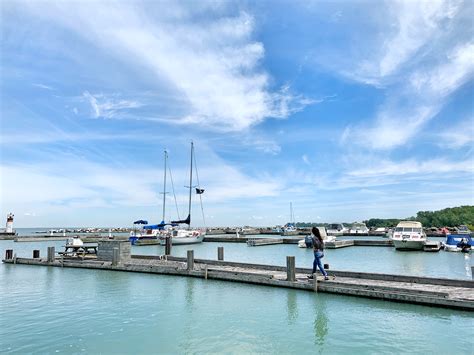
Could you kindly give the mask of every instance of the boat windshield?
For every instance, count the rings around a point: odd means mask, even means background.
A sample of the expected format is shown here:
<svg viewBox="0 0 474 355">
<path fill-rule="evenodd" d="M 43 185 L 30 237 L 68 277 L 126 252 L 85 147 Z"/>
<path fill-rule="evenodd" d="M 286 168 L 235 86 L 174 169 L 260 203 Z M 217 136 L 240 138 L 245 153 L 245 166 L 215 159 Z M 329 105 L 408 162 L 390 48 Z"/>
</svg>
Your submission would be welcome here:
<svg viewBox="0 0 474 355">
<path fill-rule="evenodd" d="M 331 224 L 328 229 L 337 230 L 338 230 L 342 229 L 340 225 L 338 224 Z"/>
<path fill-rule="evenodd" d="M 413 228 L 413 232 L 420 233 L 422 232 L 422 229 L 420 228 Z"/>
<path fill-rule="evenodd" d="M 403 230 L 404 229 L 400 227 L 396 227 L 398 228 L 395 228 L 395 232 L 402 232 Z"/>
</svg>

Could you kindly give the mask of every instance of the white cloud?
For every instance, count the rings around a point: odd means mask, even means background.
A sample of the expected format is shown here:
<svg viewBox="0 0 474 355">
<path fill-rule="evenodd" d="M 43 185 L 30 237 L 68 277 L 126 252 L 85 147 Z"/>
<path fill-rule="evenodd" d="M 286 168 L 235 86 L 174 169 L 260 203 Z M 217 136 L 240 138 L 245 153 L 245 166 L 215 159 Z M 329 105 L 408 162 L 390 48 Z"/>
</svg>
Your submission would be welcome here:
<svg viewBox="0 0 474 355">
<path fill-rule="evenodd" d="M 420 68 L 410 73 L 408 82 L 400 87 L 395 87 L 389 91 L 391 95 L 377 114 L 372 126 L 364 125 L 357 127 L 347 127 L 340 138 L 342 142 L 354 141 L 362 145 L 375 149 L 391 149 L 403 145 L 416 136 L 422 127 L 429 121 L 435 117 L 443 106 L 448 96 L 471 78 L 474 72 L 474 44 L 466 43 L 452 48 L 445 60 L 440 64 L 426 68 Z"/>
<path fill-rule="evenodd" d="M 102 51 L 126 63 L 148 81 L 152 78 L 175 95 L 185 99 L 186 113 L 178 112 L 169 121 L 173 123 L 194 124 L 224 131 L 238 131 L 259 123 L 268 117 L 285 118 L 314 101 L 290 93 L 286 87 L 279 91 L 272 90 L 269 76 L 260 66 L 265 53 L 263 44 L 252 39 L 255 26 L 253 17 L 245 12 L 229 15 L 226 3 L 217 4 L 213 3 L 189 6 L 184 3 L 141 3 L 142 8 L 136 3 L 114 2 L 95 2 L 92 7 L 87 3 L 40 3 L 29 2 L 27 7 L 30 13 L 74 31 Z M 89 100 L 95 117 L 115 117 L 119 113 L 114 110 L 124 104 L 127 109 L 130 103 L 103 101 L 96 95 L 85 92 L 84 96 Z M 208 18 L 202 21 L 203 14 Z"/>
<path fill-rule="evenodd" d="M 459 10 L 461 2 L 457 1 L 434 0 L 428 1 L 411 1 L 399 0 L 388 2 L 389 10 L 387 14 L 387 20 L 383 22 L 385 27 L 379 29 L 382 38 L 375 48 L 367 52 L 368 57 L 360 62 L 356 69 L 345 74 L 351 78 L 362 82 L 378 86 L 385 84 L 385 78 L 394 74 L 408 62 L 412 61 L 415 55 L 434 38 L 442 34 L 444 22 L 451 20 Z"/>
</svg>

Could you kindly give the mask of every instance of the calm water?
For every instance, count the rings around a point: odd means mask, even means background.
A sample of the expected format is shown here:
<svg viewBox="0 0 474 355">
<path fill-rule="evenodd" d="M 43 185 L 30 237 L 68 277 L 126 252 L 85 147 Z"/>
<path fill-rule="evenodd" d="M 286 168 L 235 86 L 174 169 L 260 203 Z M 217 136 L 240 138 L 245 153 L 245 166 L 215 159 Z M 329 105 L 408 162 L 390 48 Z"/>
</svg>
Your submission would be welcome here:
<svg viewBox="0 0 474 355">
<path fill-rule="evenodd" d="M 0 302 L 0 352 L 13 353 L 214 353 L 377 353 L 431 353 L 472 354 L 474 350 L 472 337 L 474 324 L 473 313 L 342 296 L 224 282 L 168 276 L 2 264 L 0 268 L 1 297 Z M 462 253 L 396 252 L 393 248 L 377 247 L 353 247 L 327 251 L 325 259 L 335 269 L 386 272 L 468 278 L 467 266 L 472 261 Z M 248 247 L 244 244 L 203 243 L 199 245 L 173 247 L 173 255 L 184 256 L 187 249 L 194 249 L 196 258 L 216 258 L 217 246 L 224 245 L 226 259 L 284 265 L 286 255 L 296 255 L 297 265 L 308 266 L 312 260 L 311 251 L 292 245 L 279 245 L 264 247 Z M 64 242 L 18 243 L 0 240 L 0 251 L 3 258 L 6 249 L 12 248 L 20 256 L 31 256 L 32 249 L 40 249 L 45 256 L 47 246 L 54 245 L 59 249 Z M 160 246 L 133 247 L 133 254 L 159 254 L 164 250 Z M 457 328 L 463 335 L 451 337 Z"/>
</svg>

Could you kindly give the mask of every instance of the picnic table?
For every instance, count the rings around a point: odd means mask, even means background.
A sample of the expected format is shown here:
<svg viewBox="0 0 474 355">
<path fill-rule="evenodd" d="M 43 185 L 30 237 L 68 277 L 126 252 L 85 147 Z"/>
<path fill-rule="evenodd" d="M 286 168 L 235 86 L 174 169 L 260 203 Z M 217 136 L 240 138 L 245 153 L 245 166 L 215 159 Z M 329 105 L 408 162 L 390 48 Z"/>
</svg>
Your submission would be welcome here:
<svg viewBox="0 0 474 355">
<path fill-rule="evenodd" d="M 64 245 L 64 249 L 65 248 L 64 252 L 57 253 L 63 256 L 80 257 L 83 259 L 88 255 L 97 255 L 97 251 L 98 245 L 96 244 L 85 244 L 81 245 Z"/>
</svg>

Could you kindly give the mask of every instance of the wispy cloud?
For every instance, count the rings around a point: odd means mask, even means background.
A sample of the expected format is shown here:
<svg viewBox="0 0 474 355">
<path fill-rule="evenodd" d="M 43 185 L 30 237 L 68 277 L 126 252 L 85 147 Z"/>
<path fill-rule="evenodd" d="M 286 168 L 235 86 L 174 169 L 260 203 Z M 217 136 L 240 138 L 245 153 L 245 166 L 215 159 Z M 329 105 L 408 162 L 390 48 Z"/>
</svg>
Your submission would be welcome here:
<svg viewBox="0 0 474 355">
<path fill-rule="evenodd" d="M 365 83 L 377 85 L 384 85 L 385 79 L 398 71 L 403 65 L 412 60 L 416 53 L 422 49 L 427 43 L 442 32 L 445 22 L 453 18 L 458 11 L 462 2 L 437 0 L 429 1 L 406 1 L 401 0 L 389 2 L 388 21 L 388 26 L 383 29 L 383 41 L 380 46 L 369 53 L 370 57 L 362 60 L 356 70 L 345 73 L 351 78 Z"/>
<path fill-rule="evenodd" d="M 474 117 L 470 117 L 467 119 L 462 121 L 456 125 L 450 127 L 442 131 L 436 138 L 437 144 L 442 147 L 453 149 L 457 149 L 467 145 L 474 146 Z"/>
<path fill-rule="evenodd" d="M 167 4 L 165 9 L 157 4 L 144 3 L 144 9 L 131 3 L 118 2 L 95 3 L 93 8 L 89 4 L 78 2 L 73 4 L 49 3 L 39 4 L 32 2 L 23 7 L 33 15 L 44 18 L 76 33 L 105 53 L 128 63 L 144 79 L 155 78 L 160 89 L 166 88 L 170 92 L 185 99 L 186 114 L 180 111 L 169 119 L 170 123 L 194 124 L 223 131 L 239 131 L 259 123 L 270 117 L 284 118 L 314 102 L 299 95 L 292 94 L 287 86 L 279 90 L 272 87 L 271 78 L 260 65 L 265 53 L 263 44 L 254 39 L 255 19 L 245 11 L 235 15 L 225 15 L 227 5 L 210 3 L 195 7 L 175 2 Z M 117 110 L 134 107 L 134 101 L 101 101 L 98 96 L 85 92 L 83 96 L 89 100 L 95 117 L 119 117 Z M 206 11 L 207 22 L 200 21 Z"/>
<path fill-rule="evenodd" d="M 393 85 L 387 89 L 388 97 L 376 114 L 374 122 L 353 127 L 347 126 L 340 140 L 345 143 L 350 139 L 361 145 L 374 149 L 390 149 L 401 146 L 417 135 L 421 128 L 438 114 L 445 104 L 449 96 L 466 82 L 471 79 L 474 72 L 474 43 L 466 42 L 443 49 L 448 53 L 431 53 L 429 61 L 423 61 L 424 58 L 420 58 L 422 64 L 411 69 L 400 75 L 400 80 L 405 79 L 399 84 Z"/>
<path fill-rule="evenodd" d="M 83 94 L 83 98 L 91 105 L 93 117 L 96 118 L 120 118 L 122 114 L 127 113 L 128 110 L 138 108 L 143 105 L 137 101 L 121 99 L 113 97 L 107 97 L 103 94 L 99 94 L 93 95 L 86 91 Z"/>
<path fill-rule="evenodd" d="M 55 90 L 50 86 L 39 83 L 33 83 L 32 85 L 39 88 L 49 90 Z"/>
</svg>

